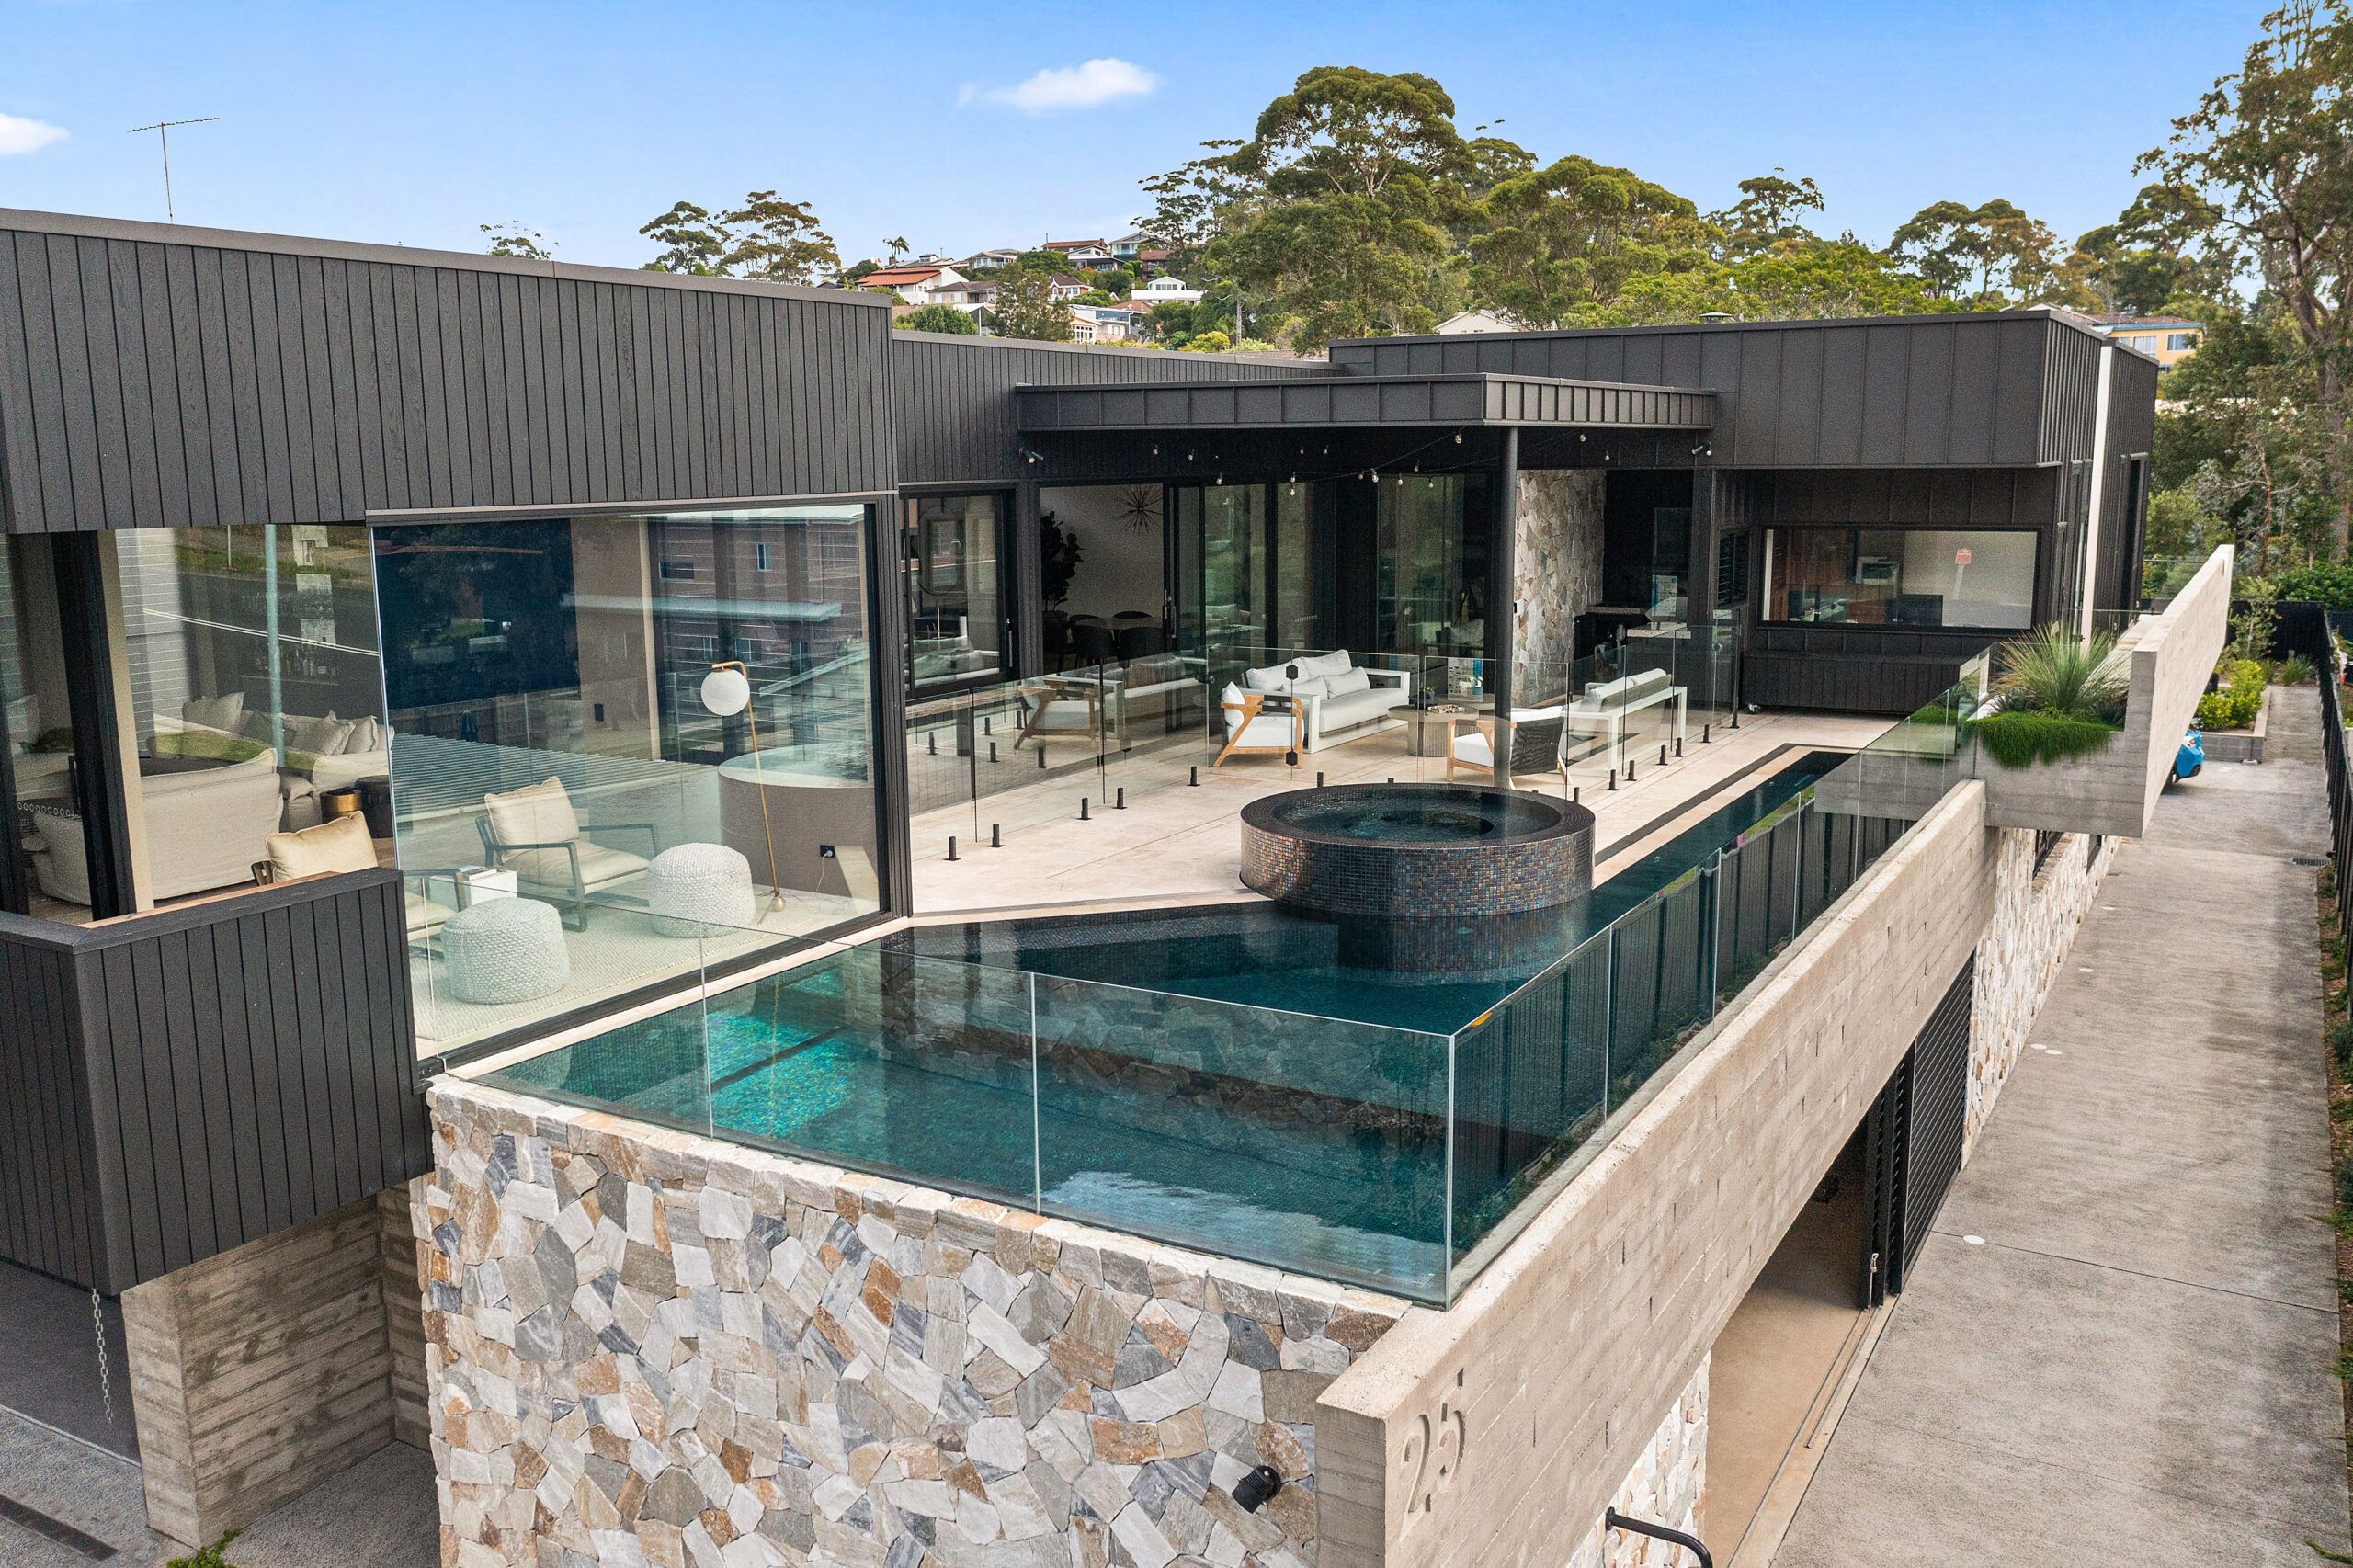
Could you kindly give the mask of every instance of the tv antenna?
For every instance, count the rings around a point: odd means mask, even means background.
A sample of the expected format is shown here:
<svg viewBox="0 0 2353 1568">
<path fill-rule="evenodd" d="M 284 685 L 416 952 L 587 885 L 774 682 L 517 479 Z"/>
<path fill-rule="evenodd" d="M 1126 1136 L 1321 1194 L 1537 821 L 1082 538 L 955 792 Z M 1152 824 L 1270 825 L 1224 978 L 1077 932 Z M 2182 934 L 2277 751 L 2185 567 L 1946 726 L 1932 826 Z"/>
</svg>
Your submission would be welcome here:
<svg viewBox="0 0 2353 1568">
<path fill-rule="evenodd" d="M 158 133 L 163 160 L 163 167 L 167 206 L 167 222 L 176 222 L 176 214 L 172 200 L 169 174 L 167 132 L 169 128 L 203 123 L 216 122 L 221 117 L 206 117 L 201 119 L 161 122 L 146 127 L 133 128 L 127 133 L 138 134 L 151 130 Z"/>
</svg>

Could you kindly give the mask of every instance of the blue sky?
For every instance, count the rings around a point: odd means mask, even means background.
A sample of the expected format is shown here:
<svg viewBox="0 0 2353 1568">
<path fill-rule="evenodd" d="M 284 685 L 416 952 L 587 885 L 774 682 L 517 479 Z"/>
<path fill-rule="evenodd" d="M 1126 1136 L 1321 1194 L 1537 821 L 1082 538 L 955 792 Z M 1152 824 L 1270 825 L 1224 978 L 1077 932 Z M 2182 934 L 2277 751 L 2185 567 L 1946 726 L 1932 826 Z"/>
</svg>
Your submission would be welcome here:
<svg viewBox="0 0 2353 1568">
<path fill-rule="evenodd" d="M 1204 138 L 1245 134 L 1256 112 L 1303 70 L 1322 63 L 1425 72 L 1449 89 L 1465 129 L 1487 120 L 1544 159 L 1573 152 L 1629 167 L 1712 209 L 1729 203 L 1737 179 L 1778 166 L 1819 179 L 1830 199 L 1825 226 L 1876 242 L 1929 200 L 2009 198 L 2069 237 L 2112 218 L 2138 186 L 2130 165 L 2245 49 L 2262 4 L 2008 5 L 1525 4 L 954 4 L 936 7 L 723 4 L 167 4 L 131 0 L 0 0 L 0 206 L 160 220 L 165 213 L 155 137 L 125 132 L 161 119 L 222 117 L 174 135 L 174 195 L 184 223 L 480 250 L 479 223 L 521 219 L 557 238 L 564 260 L 634 267 L 654 252 L 635 229 L 682 196 L 711 207 L 759 187 L 811 201 L 850 259 L 896 235 L 941 252 L 1121 232 L 1145 204 L 1137 179 L 1184 162 Z"/>
</svg>

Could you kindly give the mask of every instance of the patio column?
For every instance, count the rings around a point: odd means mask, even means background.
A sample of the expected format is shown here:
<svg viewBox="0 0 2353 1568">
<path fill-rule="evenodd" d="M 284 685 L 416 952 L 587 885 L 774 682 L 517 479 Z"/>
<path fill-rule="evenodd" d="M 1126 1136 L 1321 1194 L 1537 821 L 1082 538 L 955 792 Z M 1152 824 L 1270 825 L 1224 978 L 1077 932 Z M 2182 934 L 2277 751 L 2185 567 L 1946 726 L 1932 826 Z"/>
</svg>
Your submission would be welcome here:
<svg viewBox="0 0 2353 1568">
<path fill-rule="evenodd" d="M 1515 596 L 1519 431 L 1517 426 L 1506 427 L 1498 467 L 1495 501 L 1492 508 L 1486 622 L 1486 652 L 1492 668 L 1489 687 L 1494 699 L 1493 781 L 1498 788 L 1510 789 L 1511 779 L 1514 632 L 1518 606 Z"/>
</svg>

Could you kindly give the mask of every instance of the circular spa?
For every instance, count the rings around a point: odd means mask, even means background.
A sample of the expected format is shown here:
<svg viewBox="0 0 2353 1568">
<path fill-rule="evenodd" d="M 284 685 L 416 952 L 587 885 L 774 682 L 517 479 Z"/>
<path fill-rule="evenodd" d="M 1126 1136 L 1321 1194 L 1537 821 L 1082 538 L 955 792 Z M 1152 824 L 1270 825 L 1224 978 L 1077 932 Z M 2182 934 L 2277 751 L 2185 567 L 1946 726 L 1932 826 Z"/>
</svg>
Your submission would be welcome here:
<svg viewBox="0 0 2353 1568">
<path fill-rule="evenodd" d="M 1242 810 L 1242 880 L 1246 886 L 1293 911 L 1330 918 L 1338 928 L 1340 961 L 1347 966 L 1430 975 L 1504 974 L 1561 951 L 1563 926 L 1592 888 L 1592 813 L 1581 806 L 1527 792 L 1440 784 L 1377 784 L 1292 791 L 1259 799 Z"/>
</svg>

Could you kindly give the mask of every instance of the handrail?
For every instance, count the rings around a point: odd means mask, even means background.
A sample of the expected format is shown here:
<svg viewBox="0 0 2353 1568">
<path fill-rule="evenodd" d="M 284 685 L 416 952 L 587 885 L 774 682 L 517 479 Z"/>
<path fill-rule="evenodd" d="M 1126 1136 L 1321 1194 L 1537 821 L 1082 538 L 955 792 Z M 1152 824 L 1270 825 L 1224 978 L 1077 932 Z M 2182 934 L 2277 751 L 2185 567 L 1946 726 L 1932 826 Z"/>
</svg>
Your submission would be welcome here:
<svg viewBox="0 0 2353 1568">
<path fill-rule="evenodd" d="M 1633 1518 L 1620 1514 L 1612 1506 L 1606 1511 L 1606 1527 L 1651 1537 L 1688 1550 L 1698 1557 L 1701 1568 L 1713 1568 L 1711 1554 L 1697 1537 L 1665 1526 Z"/>
</svg>

